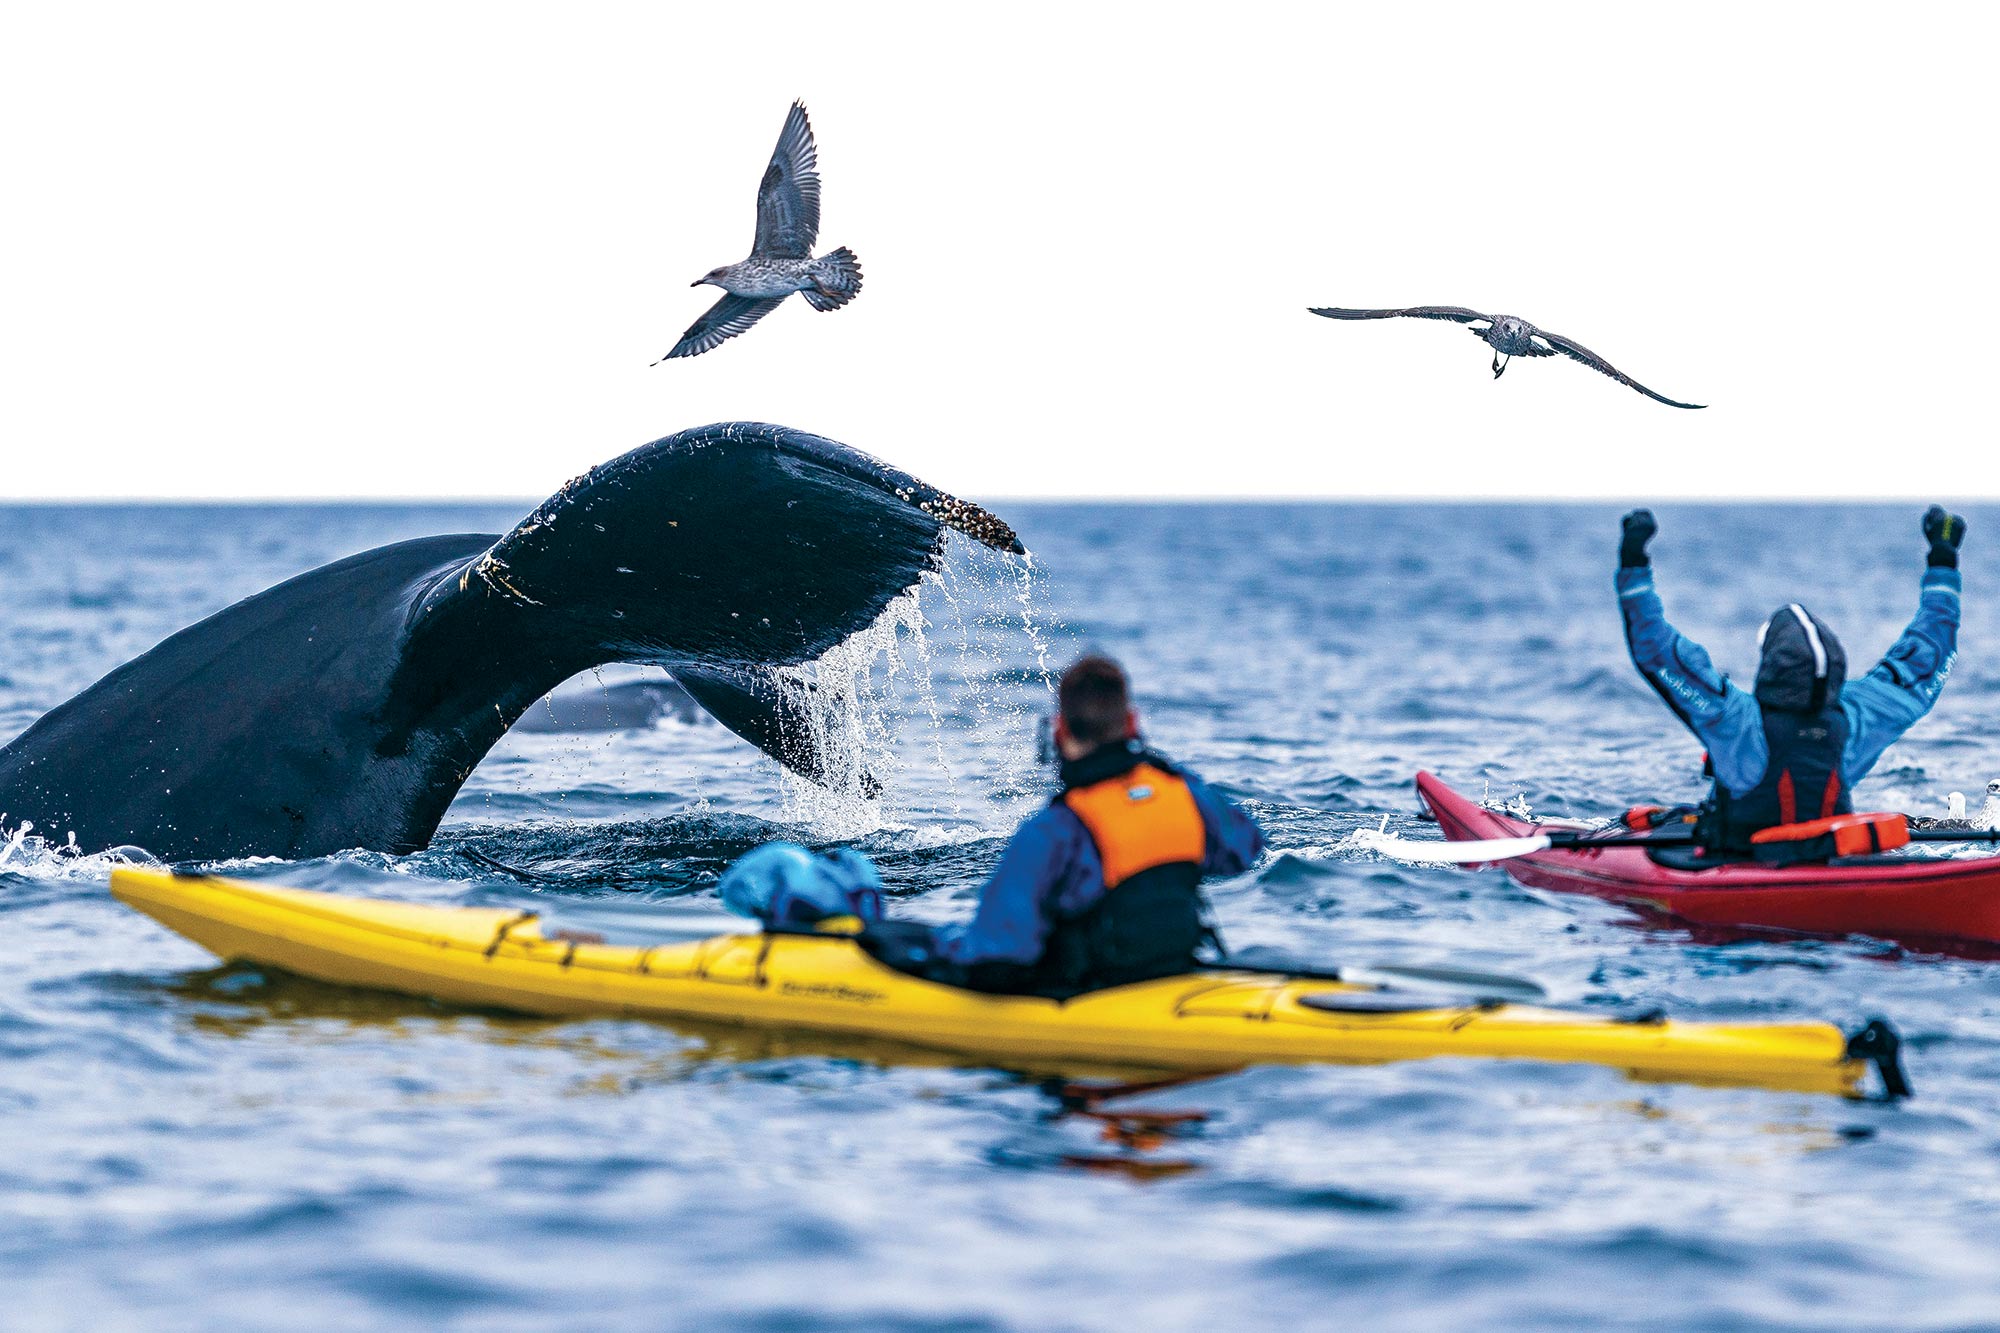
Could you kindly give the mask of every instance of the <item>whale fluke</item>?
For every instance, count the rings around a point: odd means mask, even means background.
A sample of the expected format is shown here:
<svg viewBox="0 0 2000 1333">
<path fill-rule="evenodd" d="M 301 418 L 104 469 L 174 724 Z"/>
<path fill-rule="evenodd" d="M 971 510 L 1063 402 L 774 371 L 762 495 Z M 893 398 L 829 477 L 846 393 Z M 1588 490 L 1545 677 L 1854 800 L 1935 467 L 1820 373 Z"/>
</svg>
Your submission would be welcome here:
<svg viewBox="0 0 2000 1333">
<path fill-rule="evenodd" d="M 263 855 L 297 859 L 355 847 L 401 853 L 425 847 L 470 770 L 525 709 L 574 673 L 611 661 L 663 664 L 729 728 L 810 777 L 821 763 L 763 670 L 811 660 L 870 623 L 941 558 L 946 528 L 1007 552 L 1023 549 L 1005 522 L 841 444 L 781 426 L 739 423 L 691 429 L 641 447 L 570 482 L 509 533 L 429 537 L 382 547 L 300 575 L 179 632 L 49 713 L 0 751 L 0 809 L 74 835 L 84 851 L 131 843 L 172 861 Z"/>
</svg>

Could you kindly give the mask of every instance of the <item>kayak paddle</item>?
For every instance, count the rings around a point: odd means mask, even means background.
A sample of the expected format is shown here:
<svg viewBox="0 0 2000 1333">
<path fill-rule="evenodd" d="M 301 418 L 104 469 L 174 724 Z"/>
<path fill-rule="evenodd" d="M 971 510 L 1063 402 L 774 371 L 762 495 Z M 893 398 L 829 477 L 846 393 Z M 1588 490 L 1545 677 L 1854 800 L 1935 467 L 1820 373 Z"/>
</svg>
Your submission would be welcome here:
<svg viewBox="0 0 2000 1333">
<path fill-rule="evenodd" d="M 1490 863 L 1547 850 L 1556 845 L 1552 835 L 1545 834 L 1473 841 L 1450 842 L 1402 838 L 1382 830 L 1365 828 L 1354 832 L 1353 841 L 1364 849 L 1400 860 L 1427 864 L 1470 865 Z M 1628 838 L 1628 843 L 1642 840 Z"/>
<path fill-rule="evenodd" d="M 1379 829 L 1360 829 L 1353 835 L 1355 843 L 1365 850 L 1416 863 L 1451 865 L 1474 865 L 1487 864 L 1557 848 L 1584 849 L 1599 847 L 1683 847 L 1700 845 L 1695 837 L 1641 833 L 1603 833 L 1586 830 L 1554 830 L 1532 835 L 1469 841 L 1439 841 L 1402 838 Z M 1950 830 L 1908 829 L 1903 841 L 1939 843 L 1962 842 L 2000 843 L 2000 830 L 1961 832 Z"/>
</svg>

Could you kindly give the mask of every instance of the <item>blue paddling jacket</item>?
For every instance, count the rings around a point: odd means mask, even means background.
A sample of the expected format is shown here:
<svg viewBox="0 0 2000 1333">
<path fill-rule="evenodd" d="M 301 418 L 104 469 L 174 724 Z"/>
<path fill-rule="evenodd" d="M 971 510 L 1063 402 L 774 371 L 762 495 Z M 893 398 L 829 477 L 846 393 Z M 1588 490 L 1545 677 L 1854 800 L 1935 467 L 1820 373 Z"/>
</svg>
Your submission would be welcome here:
<svg viewBox="0 0 2000 1333">
<path fill-rule="evenodd" d="M 1141 964 L 1130 971 L 1157 975 L 1180 970 L 1189 964 L 1196 939 L 1187 927 L 1199 902 L 1196 886 L 1203 877 L 1235 875 L 1249 868 L 1264 848 L 1261 833 L 1252 819 L 1189 772 L 1147 753 L 1136 740 L 1105 745 L 1081 759 L 1063 763 L 1063 795 L 1018 828 L 983 890 L 972 921 L 937 932 L 938 954 L 986 989 L 1074 991 L 1138 978 L 1103 974 L 1087 962 L 1092 952 L 1102 959 L 1103 920 L 1112 898 L 1131 909 L 1111 931 L 1128 939 L 1165 945 L 1155 966 Z M 1081 951 L 1083 962 L 1056 956 Z M 1078 969 L 1101 974 L 1079 977 Z"/>
<path fill-rule="evenodd" d="M 1720 843 L 1740 847 L 1757 828 L 1851 811 L 1850 789 L 1870 772 L 1886 749 L 1933 707 L 1954 665 L 1961 606 L 1961 575 L 1955 567 L 1929 567 L 1922 575 L 1918 613 L 1882 660 L 1859 680 L 1846 681 L 1844 655 L 1833 635 L 1796 604 L 1780 610 L 1766 627 L 1756 695 L 1744 690 L 1716 670 L 1706 650 L 1678 632 L 1667 620 L 1649 566 L 1619 569 L 1616 582 L 1630 655 L 1641 673 L 1707 749 L 1714 777 Z"/>
</svg>

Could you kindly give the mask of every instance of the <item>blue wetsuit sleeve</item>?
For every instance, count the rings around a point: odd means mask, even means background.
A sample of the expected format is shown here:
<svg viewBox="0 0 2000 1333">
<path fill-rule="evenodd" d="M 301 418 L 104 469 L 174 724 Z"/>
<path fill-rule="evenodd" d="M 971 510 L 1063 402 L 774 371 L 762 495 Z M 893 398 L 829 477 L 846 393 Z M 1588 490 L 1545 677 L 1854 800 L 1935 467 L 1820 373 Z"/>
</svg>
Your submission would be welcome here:
<svg viewBox="0 0 2000 1333">
<path fill-rule="evenodd" d="M 1676 631 L 1666 617 L 1649 567 L 1620 568 L 1615 579 L 1628 646 L 1634 665 L 1708 750 L 1717 779 L 1730 793 L 1744 793 L 1761 781 L 1768 762 L 1768 748 L 1756 699 L 1718 673 L 1705 649 Z"/>
<path fill-rule="evenodd" d="M 984 887 L 973 919 L 965 926 L 940 929 L 937 940 L 941 955 L 951 962 L 966 965 L 982 963 L 1034 964 L 1041 956 L 1050 926 L 1049 904 L 1060 899 L 1076 877 L 1100 873 L 1095 852 L 1080 822 L 1071 814 L 1051 808 L 1025 822 L 1014 834 Z"/>
<path fill-rule="evenodd" d="M 1934 567 L 1924 570 L 1918 612 L 1885 657 L 1860 680 L 1850 682 L 1842 693 L 1842 704 L 1850 728 L 1842 778 L 1850 789 L 1872 769 L 1886 749 L 1934 706 L 1954 665 L 1961 610 L 1961 574 L 1957 568 Z"/>
<path fill-rule="evenodd" d="M 1254 864 L 1264 849 L 1265 843 L 1259 827 L 1247 812 L 1218 794 L 1192 774 L 1182 771 L 1181 775 L 1188 784 L 1204 822 L 1205 840 L 1204 875 L 1230 876 L 1242 873 Z"/>
</svg>

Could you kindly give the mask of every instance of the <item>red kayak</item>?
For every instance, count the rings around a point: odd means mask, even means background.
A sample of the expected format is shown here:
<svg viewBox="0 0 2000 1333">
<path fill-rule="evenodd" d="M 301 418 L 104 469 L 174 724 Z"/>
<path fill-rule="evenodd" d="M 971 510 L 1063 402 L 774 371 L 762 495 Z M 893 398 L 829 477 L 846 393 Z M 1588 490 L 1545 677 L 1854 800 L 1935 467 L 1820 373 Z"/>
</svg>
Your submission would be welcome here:
<svg viewBox="0 0 2000 1333">
<path fill-rule="evenodd" d="M 2000 856 L 1950 859 L 1909 854 L 1839 858 L 1825 863 L 1779 867 L 1733 861 L 1702 868 L 1691 848 L 1554 848 L 1499 862 L 1516 881 L 1529 886 L 1587 894 L 1659 909 L 1688 922 L 1712 926 L 1772 928 L 1832 935 L 1860 934 L 1905 942 L 1957 940 L 2000 944 Z M 1483 808 L 1426 771 L 1416 775 L 1417 790 L 1450 842 L 1520 837 L 1575 825 L 1536 825 Z"/>
</svg>

